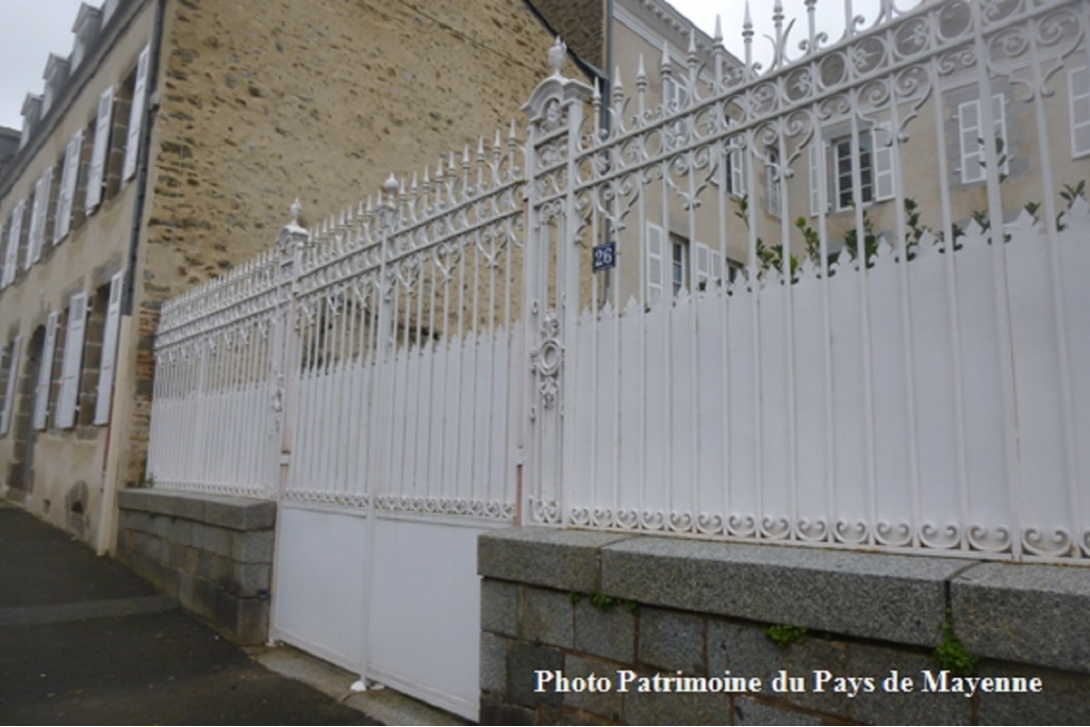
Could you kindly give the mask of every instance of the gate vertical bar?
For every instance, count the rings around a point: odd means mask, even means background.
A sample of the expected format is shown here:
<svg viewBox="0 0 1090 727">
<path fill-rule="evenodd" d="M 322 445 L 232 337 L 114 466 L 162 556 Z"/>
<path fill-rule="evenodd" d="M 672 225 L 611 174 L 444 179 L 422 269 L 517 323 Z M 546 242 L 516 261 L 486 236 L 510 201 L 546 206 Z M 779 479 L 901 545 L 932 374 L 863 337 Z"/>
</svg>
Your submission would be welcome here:
<svg viewBox="0 0 1090 727">
<path fill-rule="evenodd" d="M 276 568 L 279 562 L 282 537 L 282 507 L 290 476 L 293 433 L 291 416 L 294 408 L 298 366 L 299 347 L 295 324 L 298 280 L 302 265 L 302 255 L 311 238 L 309 232 L 299 225 L 300 204 L 297 198 L 291 206 L 291 220 L 282 230 L 277 242 L 277 311 L 274 317 L 270 371 L 273 394 L 270 404 L 273 410 L 273 429 L 271 435 L 280 445 L 269 449 L 277 458 L 277 475 L 276 498 L 277 512 L 274 540 L 273 566 L 271 575 L 270 642 L 275 639 L 275 627 L 277 623 Z"/>
<path fill-rule="evenodd" d="M 531 367 L 526 405 L 530 423 L 528 467 L 528 521 L 545 524 L 562 524 L 565 519 L 563 497 L 565 476 L 570 470 L 572 428 L 564 425 L 563 408 L 571 385 L 562 374 L 565 335 L 574 335 L 579 313 L 580 263 L 576 240 L 579 223 L 574 203 L 584 105 L 594 95 L 591 86 L 561 75 L 567 49 L 559 37 L 547 56 L 554 73 L 538 85 L 523 108 L 530 120 L 526 151 L 527 209 L 524 328 Z M 555 238 L 555 251 L 549 244 Z M 550 301 L 550 286 L 555 297 Z"/>
</svg>

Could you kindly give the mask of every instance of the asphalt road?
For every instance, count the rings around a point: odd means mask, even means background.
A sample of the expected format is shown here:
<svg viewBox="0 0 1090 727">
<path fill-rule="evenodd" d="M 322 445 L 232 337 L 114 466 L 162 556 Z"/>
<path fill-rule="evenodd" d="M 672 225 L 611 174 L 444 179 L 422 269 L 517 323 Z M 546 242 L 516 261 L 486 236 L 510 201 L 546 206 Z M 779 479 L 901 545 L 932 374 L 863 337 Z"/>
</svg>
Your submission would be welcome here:
<svg viewBox="0 0 1090 727">
<path fill-rule="evenodd" d="M 0 504 L 0 724 L 293 724 L 368 725 L 380 724 L 303 684 L 270 672 L 119 564 L 107 558 L 97 558 L 90 549 L 21 510 Z"/>
</svg>

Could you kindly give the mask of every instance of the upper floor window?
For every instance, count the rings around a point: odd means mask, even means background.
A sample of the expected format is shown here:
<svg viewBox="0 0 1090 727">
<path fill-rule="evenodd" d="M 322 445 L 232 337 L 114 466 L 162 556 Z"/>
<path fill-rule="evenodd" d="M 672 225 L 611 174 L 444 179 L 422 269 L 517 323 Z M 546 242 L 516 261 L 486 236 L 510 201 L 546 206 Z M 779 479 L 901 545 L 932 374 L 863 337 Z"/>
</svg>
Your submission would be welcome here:
<svg viewBox="0 0 1090 727">
<path fill-rule="evenodd" d="M 766 191 L 767 209 L 770 215 L 782 216 L 782 204 L 781 175 L 779 153 L 773 150 L 768 150 L 766 157 Z"/>
<path fill-rule="evenodd" d="M 808 151 L 809 160 L 810 198 L 811 214 L 819 214 L 823 200 L 827 210 L 833 204 L 836 211 L 844 211 L 852 208 L 855 203 L 866 204 L 892 198 L 894 194 L 894 180 L 893 157 L 888 126 L 879 126 L 857 132 L 854 138 L 851 134 L 837 136 L 828 141 L 812 145 Z M 856 186 L 856 165 L 858 165 L 858 190 Z M 825 190 L 823 180 L 827 180 L 829 187 Z"/>
<path fill-rule="evenodd" d="M 991 106 L 993 126 L 990 130 L 985 128 L 984 116 L 978 99 L 959 104 L 957 113 L 960 148 L 960 160 L 961 182 L 967 184 L 981 182 L 986 179 L 987 151 L 986 144 L 991 144 L 999 164 L 999 173 L 1005 176 L 1009 171 L 1004 97 L 1002 93 L 993 95 Z"/>
<path fill-rule="evenodd" d="M 1090 154 L 1090 67 L 1085 66 L 1070 71 L 1068 76 L 1069 84 L 1072 156 L 1077 157 Z"/>
<path fill-rule="evenodd" d="M 741 196 L 746 193 L 743 174 L 744 168 L 744 155 L 742 149 L 731 149 L 725 153 L 725 166 L 726 164 L 725 176 L 728 193 L 737 196 Z"/>
<path fill-rule="evenodd" d="M 664 105 L 670 112 L 684 107 L 688 104 L 690 96 L 690 91 L 687 82 L 672 75 L 668 75 L 663 77 L 663 99 Z"/>
</svg>

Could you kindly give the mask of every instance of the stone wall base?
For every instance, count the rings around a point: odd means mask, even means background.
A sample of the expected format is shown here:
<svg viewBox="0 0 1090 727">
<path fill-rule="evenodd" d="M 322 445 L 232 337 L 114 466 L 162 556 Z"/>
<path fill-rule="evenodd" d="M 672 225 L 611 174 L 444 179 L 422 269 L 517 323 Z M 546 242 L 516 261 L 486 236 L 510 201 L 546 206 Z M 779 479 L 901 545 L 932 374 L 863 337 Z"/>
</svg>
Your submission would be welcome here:
<svg viewBox="0 0 1090 727">
<path fill-rule="evenodd" d="M 234 497 L 144 489 L 130 489 L 119 492 L 119 525 L 116 557 L 164 593 L 179 600 L 182 606 L 209 620 L 229 638 L 243 644 L 264 643 L 268 639 L 269 599 L 273 554 L 276 507 L 274 502 Z"/>
<path fill-rule="evenodd" d="M 1085 724 L 1090 715 L 1090 569 L 698 541 L 518 527 L 480 537 L 477 568 L 481 576 L 481 724 L 842 724 L 846 723 L 941 724 Z M 712 690 L 701 691 L 702 682 L 688 682 L 695 692 L 663 677 L 719 677 Z M 957 680 L 961 668 L 990 681 Z M 995 691 L 1017 686 L 1022 678 L 1022 693 Z M 727 677 L 745 678 L 727 686 Z"/>
</svg>

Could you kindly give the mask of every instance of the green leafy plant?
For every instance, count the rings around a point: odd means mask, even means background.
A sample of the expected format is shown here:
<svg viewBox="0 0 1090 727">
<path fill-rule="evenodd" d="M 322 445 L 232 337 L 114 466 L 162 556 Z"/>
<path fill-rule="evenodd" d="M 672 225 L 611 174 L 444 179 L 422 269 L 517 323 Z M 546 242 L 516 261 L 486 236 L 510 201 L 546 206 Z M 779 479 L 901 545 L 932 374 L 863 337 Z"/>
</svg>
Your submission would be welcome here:
<svg viewBox="0 0 1090 727">
<path fill-rule="evenodd" d="M 955 635 L 951 608 L 946 609 L 946 619 L 943 625 L 943 638 L 932 654 L 936 664 L 941 669 L 946 670 L 958 676 L 968 676 L 975 673 L 977 665 L 977 657 L 971 653 Z"/>
<path fill-rule="evenodd" d="M 863 226 L 863 250 L 867 267 L 873 266 L 873 260 L 878 251 L 878 238 L 874 230 L 873 221 L 865 209 L 862 214 Z M 858 230 L 854 227 L 845 234 L 844 245 L 853 259 L 858 259 L 859 251 Z M 851 206 L 854 210 L 854 201 Z"/>
<path fill-rule="evenodd" d="M 779 624 L 767 627 L 764 631 L 765 637 L 777 645 L 782 648 L 795 644 L 803 642 L 808 635 L 808 628 L 786 624 Z"/>
<path fill-rule="evenodd" d="M 638 612 L 639 607 L 637 602 L 630 600 L 617 598 L 597 591 L 590 593 L 585 593 L 575 592 L 569 593 L 569 599 L 574 606 L 583 600 L 587 600 L 591 606 L 601 611 L 610 611 L 616 606 L 621 605 L 630 613 L 634 614 Z"/>
</svg>

